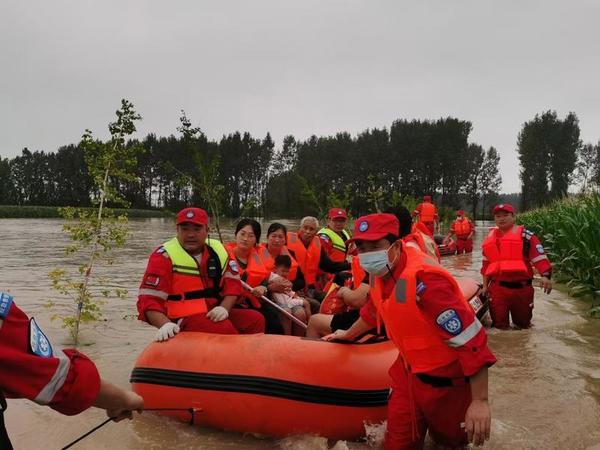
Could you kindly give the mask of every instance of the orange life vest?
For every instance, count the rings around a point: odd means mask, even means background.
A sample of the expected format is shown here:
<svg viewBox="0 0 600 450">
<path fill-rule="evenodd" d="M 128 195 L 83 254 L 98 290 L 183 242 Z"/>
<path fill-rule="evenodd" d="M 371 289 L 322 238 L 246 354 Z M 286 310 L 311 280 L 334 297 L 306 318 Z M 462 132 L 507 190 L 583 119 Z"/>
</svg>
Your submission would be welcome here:
<svg viewBox="0 0 600 450">
<path fill-rule="evenodd" d="M 331 315 L 349 311 L 351 308 L 341 299 L 337 296 L 340 286 L 334 283 L 329 283 L 328 289 L 319 309 L 319 313 Z"/>
<path fill-rule="evenodd" d="M 357 289 L 364 280 L 366 275 L 366 271 L 360 266 L 360 262 L 358 256 L 353 256 L 351 262 L 352 284 L 353 289 Z"/>
<path fill-rule="evenodd" d="M 242 268 L 240 264 L 238 264 L 240 278 L 245 282 L 252 287 L 255 287 L 261 285 L 265 279 L 268 279 L 270 273 L 263 264 L 256 248 L 253 248 L 248 258 L 246 268 Z M 243 296 L 256 308 L 261 308 L 261 303 L 259 299 L 244 289 Z M 232 242 L 225 244 L 225 246 L 231 260 L 236 260 L 235 251 L 236 243 Z"/>
<path fill-rule="evenodd" d="M 429 230 L 426 232 L 423 231 L 424 226 L 420 222 L 413 225 L 412 229 L 412 233 L 404 237 L 403 240 L 404 242 L 409 243 L 412 241 L 416 243 L 419 248 L 422 252 L 427 254 L 434 258 L 439 262 L 441 258 L 438 247 L 435 241 L 431 236 Z"/>
<path fill-rule="evenodd" d="M 287 232 L 287 247 L 295 253 L 296 260 L 304 275 L 307 286 L 315 284 L 318 271 L 321 253 L 321 240 L 316 236 L 314 236 L 307 249 L 297 232 Z"/>
<path fill-rule="evenodd" d="M 262 265 L 266 268 L 269 273 L 273 271 L 274 267 L 274 258 L 272 258 L 269 252 L 266 244 L 261 244 L 257 249 Z M 297 276 L 298 267 L 298 263 L 294 257 L 290 253 L 286 245 L 282 247 L 280 254 L 290 256 L 291 262 L 291 267 L 288 276 L 288 280 L 293 282 Z"/>
<path fill-rule="evenodd" d="M 467 236 L 470 234 L 471 230 L 471 224 L 469 220 L 466 217 L 462 219 L 456 219 L 453 223 L 454 233 L 455 233 L 457 237 L 462 237 Z"/>
<path fill-rule="evenodd" d="M 484 274 L 487 276 L 496 276 L 505 275 L 516 280 L 531 278 L 531 273 L 524 258 L 523 251 L 523 226 L 514 226 L 511 230 L 502 235 L 497 227 L 492 229 L 482 244 L 482 252 L 489 262 Z"/>
<path fill-rule="evenodd" d="M 424 222 L 433 222 L 435 218 L 436 210 L 435 206 L 431 203 L 427 202 L 420 203 L 419 221 Z"/>
<path fill-rule="evenodd" d="M 409 370 L 413 373 L 425 373 L 447 365 L 457 360 L 457 355 L 439 335 L 435 325 L 430 318 L 423 315 L 417 304 L 417 276 L 419 272 L 435 273 L 441 275 L 451 283 L 454 294 L 466 303 L 459 287 L 453 277 L 432 258 L 418 250 L 407 246 L 402 246 L 406 255 L 406 265 L 401 271 L 396 267 L 395 274 L 396 284 L 390 296 L 384 298 L 382 294 L 382 280 L 371 276 L 371 286 L 370 295 L 379 315 L 384 321 L 388 335 L 398 348 Z"/>
<path fill-rule="evenodd" d="M 171 288 L 166 302 L 167 318 L 175 319 L 208 312 L 206 298 L 218 299 L 220 292 L 220 278 L 227 265 L 227 254 L 219 241 L 207 240 L 205 248 L 211 254 L 210 258 L 216 259 L 219 264 L 218 271 L 213 277 L 213 287 L 207 287 L 200 275 L 200 267 L 196 259 L 183 249 L 175 237 L 162 245 L 172 262 L 172 273 Z M 210 246 L 216 246 L 215 251 Z"/>
</svg>

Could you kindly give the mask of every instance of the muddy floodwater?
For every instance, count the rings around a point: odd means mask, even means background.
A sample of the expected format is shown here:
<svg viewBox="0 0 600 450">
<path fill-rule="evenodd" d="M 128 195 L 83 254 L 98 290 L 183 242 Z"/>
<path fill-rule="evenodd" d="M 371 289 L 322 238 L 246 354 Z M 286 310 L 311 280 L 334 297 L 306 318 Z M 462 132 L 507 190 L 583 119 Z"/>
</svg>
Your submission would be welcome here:
<svg viewBox="0 0 600 450">
<path fill-rule="evenodd" d="M 489 331 L 490 345 L 499 361 L 490 371 L 490 399 L 493 419 L 492 437 L 485 447 L 492 449 L 600 449 L 600 320 L 588 317 L 588 304 L 568 296 L 563 288 L 546 295 L 536 288 L 533 326 L 530 330 Z M 131 220 L 133 234 L 125 249 L 119 250 L 115 265 L 99 270 L 97 274 L 109 277 L 111 286 L 128 289 L 126 299 L 110 299 L 104 307 L 104 320 L 82 328 L 80 349 L 94 359 L 103 377 L 125 388 L 136 357 L 152 340 L 156 330 L 136 320 L 136 293 L 150 251 L 173 235 L 174 227 L 171 219 Z M 18 305 L 37 321 L 55 347 L 68 345 L 69 337 L 58 321 L 49 320 L 53 314 L 67 311 L 71 304 L 50 289 L 49 270 L 69 264 L 63 250 L 68 241 L 62 231 L 62 221 L 47 219 L 0 219 L 0 288 L 13 294 Z M 130 422 L 110 423 L 76 445 L 73 449 L 154 449 L 159 450 L 204 449 L 369 449 L 367 443 L 331 442 L 308 436 L 277 440 L 189 426 L 151 413 L 145 413 Z M 103 411 L 91 409 L 75 417 L 65 417 L 47 408 L 22 400 L 9 400 L 6 422 L 16 449 L 59 449 L 104 420 Z M 472 255 L 446 257 L 442 263 L 455 275 L 479 277 L 481 254 L 478 250 Z M 487 228 L 479 223 L 475 245 L 477 250 Z M 43 306 L 49 298 L 59 304 L 51 311 Z M 226 223 L 224 239 L 231 239 L 233 229 Z M 380 430 L 371 430 L 376 437 Z"/>
</svg>

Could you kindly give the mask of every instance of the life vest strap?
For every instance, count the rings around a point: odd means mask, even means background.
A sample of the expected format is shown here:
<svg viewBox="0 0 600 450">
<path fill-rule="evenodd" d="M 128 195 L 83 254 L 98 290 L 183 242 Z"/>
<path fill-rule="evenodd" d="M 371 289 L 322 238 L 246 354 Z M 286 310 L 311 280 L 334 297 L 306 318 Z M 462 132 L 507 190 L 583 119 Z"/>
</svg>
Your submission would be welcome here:
<svg viewBox="0 0 600 450">
<path fill-rule="evenodd" d="M 214 287 L 200 290 L 185 292 L 183 295 L 179 294 L 172 294 L 167 297 L 167 300 L 172 301 L 188 300 L 208 298 L 219 298 L 220 291 L 219 288 L 215 288 Z"/>
<path fill-rule="evenodd" d="M 429 375 L 425 373 L 418 373 L 415 374 L 418 379 L 424 383 L 434 387 L 439 388 L 457 386 L 462 386 L 469 383 L 469 377 L 459 378 L 452 378 L 440 377 Z"/>
</svg>

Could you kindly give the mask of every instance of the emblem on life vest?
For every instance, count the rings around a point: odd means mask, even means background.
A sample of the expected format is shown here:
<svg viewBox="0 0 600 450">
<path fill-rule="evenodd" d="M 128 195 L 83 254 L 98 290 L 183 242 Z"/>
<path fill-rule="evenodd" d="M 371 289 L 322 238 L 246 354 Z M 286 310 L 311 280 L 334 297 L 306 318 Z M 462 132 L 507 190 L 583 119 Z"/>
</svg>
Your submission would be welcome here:
<svg viewBox="0 0 600 450">
<path fill-rule="evenodd" d="M 6 319 L 10 310 L 11 305 L 13 302 L 13 297 L 7 293 L 3 292 L 0 292 L 0 318 L 2 319 Z"/>
<path fill-rule="evenodd" d="M 239 271 L 238 265 L 237 265 L 236 261 L 231 260 L 229 263 L 229 266 L 231 270 L 234 274 L 237 274 Z"/>
<path fill-rule="evenodd" d="M 436 319 L 436 323 L 447 332 L 451 334 L 455 335 L 459 334 L 462 330 L 462 324 L 460 319 L 454 309 L 449 309 L 442 312 Z"/>
<path fill-rule="evenodd" d="M 31 352 L 36 355 L 41 357 L 46 358 L 52 357 L 53 354 L 51 345 L 49 341 L 37 324 L 34 318 L 31 318 L 29 326 L 30 330 L 29 340 Z"/>
<path fill-rule="evenodd" d="M 364 232 L 368 229 L 369 225 L 367 221 L 362 221 L 359 225 L 358 229 L 359 229 L 360 232 Z"/>
<path fill-rule="evenodd" d="M 542 244 L 537 244 L 536 247 L 537 252 L 540 254 L 544 254 L 544 249 Z"/>
<path fill-rule="evenodd" d="M 187 219 L 188 218 L 192 218 L 194 217 L 194 213 L 192 211 L 188 211 L 186 214 Z"/>
</svg>

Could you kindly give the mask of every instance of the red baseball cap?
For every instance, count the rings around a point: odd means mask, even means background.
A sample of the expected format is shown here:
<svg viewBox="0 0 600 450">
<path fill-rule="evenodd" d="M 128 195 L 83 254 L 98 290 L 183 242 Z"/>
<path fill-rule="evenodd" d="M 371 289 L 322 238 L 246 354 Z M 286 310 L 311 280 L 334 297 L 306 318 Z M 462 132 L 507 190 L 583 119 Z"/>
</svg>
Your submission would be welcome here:
<svg viewBox="0 0 600 450">
<path fill-rule="evenodd" d="M 464 210 L 457 210 L 457 215 L 462 216 L 464 216 L 465 212 L 464 214 Z"/>
<path fill-rule="evenodd" d="M 399 236 L 399 228 L 400 226 L 398 218 L 393 214 L 385 213 L 379 213 L 363 216 L 358 218 L 354 225 L 354 230 L 353 237 L 345 243 L 352 242 L 358 240 L 377 241 L 391 234 L 397 237 Z"/>
<path fill-rule="evenodd" d="M 178 212 L 176 219 L 176 224 L 178 225 L 182 223 L 190 223 L 200 225 L 208 225 L 208 215 L 205 210 L 199 208 L 193 207 L 188 207 L 190 208 L 185 208 Z"/>
<path fill-rule="evenodd" d="M 328 218 L 331 219 L 340 218 L 347 219 L 347 213 L 345 209 L 339 208 L 333 208 L 329 210 L 328 214 Z"/>
<path fill-rule="evenodd" d="M 515 213 L 515 210 L 513 206 L 507 203 L 503 203 L 495 206 L 492 211 L 492 214 L 496 214 L 497 212 L 504 211 L 510 213 Z"/>
</svg>

